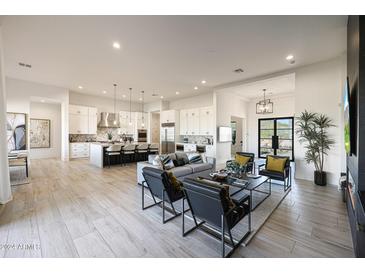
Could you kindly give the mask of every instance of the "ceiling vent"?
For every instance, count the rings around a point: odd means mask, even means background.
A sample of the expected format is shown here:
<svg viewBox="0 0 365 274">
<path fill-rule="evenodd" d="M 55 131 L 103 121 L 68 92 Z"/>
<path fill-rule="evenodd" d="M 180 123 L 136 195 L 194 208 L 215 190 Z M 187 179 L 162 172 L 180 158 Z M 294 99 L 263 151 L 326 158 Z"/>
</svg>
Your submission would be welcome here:
<svg viewBox="0 0 365 274">
<path fill-rule="evenodd" d="M 155 97 L 156 97 L 160 95 L 156 93 L 153 93 L 152 96 Z"/>
<path fill-rule="evenodd" d="M 236 69 L 232 72 L 238 73 L 242 73 L 245 71 L 241 68 L 238 68 Z"/>
<path fill-rule="evenodd" d="M 29 64 L 27 64 L 25 63 L 19 62 L 18 65 L 24 67 L 29 68 L 33 67 Z"/>
</svg>

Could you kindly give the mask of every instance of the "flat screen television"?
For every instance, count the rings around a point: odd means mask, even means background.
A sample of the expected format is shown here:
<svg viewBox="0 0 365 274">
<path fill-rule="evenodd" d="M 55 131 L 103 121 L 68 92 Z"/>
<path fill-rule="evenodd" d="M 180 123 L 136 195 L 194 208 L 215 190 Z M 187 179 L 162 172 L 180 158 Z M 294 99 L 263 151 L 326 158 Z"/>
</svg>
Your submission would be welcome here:
<svg viewBox="0 0 365 274">
<path fill-rule="evenodd" d="M 349 81 L 347 77 L 346 81 L 343 96 L 343 102 L 344 122 L 344 139 L 345 149 L 347 154 L 351 154 L 351 126 L 350 107 L 350 100 Z"/>
<path fill-rule="evenodd" d="M 221 142 L 232 142 L 232 128 L 230 127 L 218 127 L 218 141 Z"/>
</svg>

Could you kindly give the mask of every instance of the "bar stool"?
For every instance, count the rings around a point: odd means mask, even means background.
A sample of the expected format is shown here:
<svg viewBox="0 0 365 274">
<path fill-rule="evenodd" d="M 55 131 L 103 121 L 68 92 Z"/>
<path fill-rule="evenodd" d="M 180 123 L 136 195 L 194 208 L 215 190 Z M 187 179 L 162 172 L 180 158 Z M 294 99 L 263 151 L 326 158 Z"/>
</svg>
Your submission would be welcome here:
<svg viewBox="0 0 365 274">
<path fill-rule="evenodd" d="M 146 143 L 144 144 L 139 144 L 136 148 L 136 161 L 139 161 L 142 157 L 142 160 L 146 161 L 147 160 L 148 150 L 149 145 Z"/>
<path fill-rule="evenodd" d="M 135 154 L 136 145 L 132 144 L 128 144 L 123 147 L 121 151 L 121 156 L 122 164 L 124 163 L 125 165 L 125 157 L 128 156 L 130 163 L 133 159 L 133 157 Z"/>
<path fill-rule="evenodd" d="M 105 154 L 107 158 L 108 164 L 109 169 L 110 167 L 110 158 L 114 156 L 118 156 L 120 164 L 121 162 L 121 152 L 122 146 L 120 145 L 114 144 L 106 148 Z"/>
<path fill-rule="evenodd" d="M 150 144 L 148 150 L 148 154 L 158 154 L 159 152 L 159 144 L 157 143 L 152 143 L 154 144 Z"/>
</svg>

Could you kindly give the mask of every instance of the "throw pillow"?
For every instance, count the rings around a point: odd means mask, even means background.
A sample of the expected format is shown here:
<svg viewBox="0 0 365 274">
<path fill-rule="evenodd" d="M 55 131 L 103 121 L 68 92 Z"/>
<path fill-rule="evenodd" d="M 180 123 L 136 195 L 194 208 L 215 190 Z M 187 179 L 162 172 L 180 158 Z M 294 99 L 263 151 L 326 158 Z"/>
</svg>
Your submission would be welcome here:
<svg viewBox="0 0 365 274">
<path fill-rule="evenodd" d="M 175 159 L 177 160 L 173 160 L 174 165 L 175 167 L 184 166 L 185 164 L 184 160 L 182 159 Z"/>
<path fill-rule="evenodd" d="M 187 164 L 189 164 L 189 160 L 187 154 L 184 152 L 178 152 L 174 153 L 176 154 L 176 159 L 179 160 L 183 161 L 185 166 L 186 163 Z"/>
<path fill-rule="evenodd" d="M 162 161 L 161 160 L 159 156 L 158 155 L 156 156 L 155 157 L 152 162 L 152 165 L 158 167 L 159 169 L 163 169 Z"/>
<path fill-rule="evenodd" d="M 189 163 L 192 164 L 203 163 L 203 161 L 201 155 L 198 153 L 192 153 L 188 154 Z"/>
<path fill-rule="evenodd" d="M 250 158 L 249 156 L 239 155 L 241 154 L 235 154 L 235 160 L 240 166 L 244 166 L 245 165 L 249 162 Z"/>
<path fill-rule="evenodd" d="M 287 160 L 286 158 L 278 158 L 271 156 L 267 156 L 267 158 L 266 169 L 270 171 L 281 172 L 281 173 L 284 172 L 285 165 Z"/>
<path fill-rule="evenodd" d="M 182 189 L 182 184 L 176 177 L 172 172 L 167 172 L 168 177 L 171 184 L 173 188 L 176 192 L 180 192 Z"/>
<path fill-rule="evenodd" d="M 160 159 L 162 163 L 163 168 L 164 170 L 168 170 L 173 168 L 175 167 L 173 161 L 170 157 L 169 155 L 160 155 Z"/>
</svg>

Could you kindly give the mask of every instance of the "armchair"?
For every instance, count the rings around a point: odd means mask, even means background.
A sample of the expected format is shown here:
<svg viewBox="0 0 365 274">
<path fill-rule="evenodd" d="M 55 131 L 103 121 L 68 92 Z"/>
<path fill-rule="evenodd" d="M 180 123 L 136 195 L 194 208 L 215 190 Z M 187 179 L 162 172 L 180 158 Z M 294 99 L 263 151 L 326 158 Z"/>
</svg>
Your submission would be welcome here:
<svg viewBox="0 0 365 274">
<path fill-rule="evenodd" d="M 240 168 L 239 164 L 236 165 L 240 172 L 246 173 L 250 172 L 251 173 L 255 173 L 255 163 L 254 158 L 255 160 L 255 155 L 254 153 L 242 152 L 236 152 L 236 155 L 245 156 L 245 157 L 249 157 L 249 159 L 247 163 L 241 167 Z M 226 162 L 226 166 L 228 167 L 234 165 L 235 165 L 236 161 L 234 160 L 229 160 Z"/>
<path fill-rule="evenodd" d="M 292 174 L 291 176 L 290 158 L 286 156 L 267 155 L 266 158 L 266 162 L 263 164 L 259 165 L 259 174 L 262 175 L 269 177 L 271 179 L 281 181 L 283 182 L 284 190 L 285 191 L 291 188 Z M 271 160 L 270 157 L 275 160 L 276 159 L 281 159 L 285 160 L 284 168 L 280 171 L 276 170 L 271 170 L 268 166 L 268 162 Z"/>
<path fill-rule="evenodd" d="M 243 241 L 248 236 L 251 231 L 251 214 L 250 210 L 251 204 L 251 199 L 249 195 L 241 191 L 239 195 L 235 194 L 236 199 L 231 199 L 229 196 L 229 190 L 227 186 L 223 186 L 218 184 L 214 185 L 197 179 L 185 178 L 183 182 L 185 195 L 184 200 L 186 199 L 190 208 L 195 225 L 195 226 L 187 231 L 185 231 L 184 210 L 183 207 L 182 228 L 182 233 L 184 237 L 205 223 L 207 223 L 219 231 L 220 231 L 222 250 L 222 257 L 229 257 L 234 251 Z M 232 236 L 231 231 L 247 214 L 248 216 L 248 230 L 241 239 L 235 241 Z M 233 248 L 226 254 L 225 250 L 226 242 L 226 230 L 229 237 L 228 245 Z M 200 223 L 196 222 L 198 217 L 201 221 Z"/>
<path fill-rule="evenodd" d="M 144 167 L 142 172 L 144 179 L 142 183 L 142 210 L 144 210 L 157 205 L 162 205 L 162 222 L 165 223 L 181 215 L 182 213 L 175 210 L 173 203 L 181 199 L 184 204 L 184 194 L 183 189 L 177 190 L 172 183 L 166 171 L 158 169 L 151 167 Z M 145 206 L 145 200 L 144 202 L 145 194 L 145 188 L 148 188 L 153 199 L 154 203 L 148 206 Z M 172 213 L 175 215 L 165 220 L 165 212 L 166 208 L 164 203 L 167 202 L 171 205 Z M 158 203 L 156 200 L 157 197 L 160 201 Z"/>
</svg>

